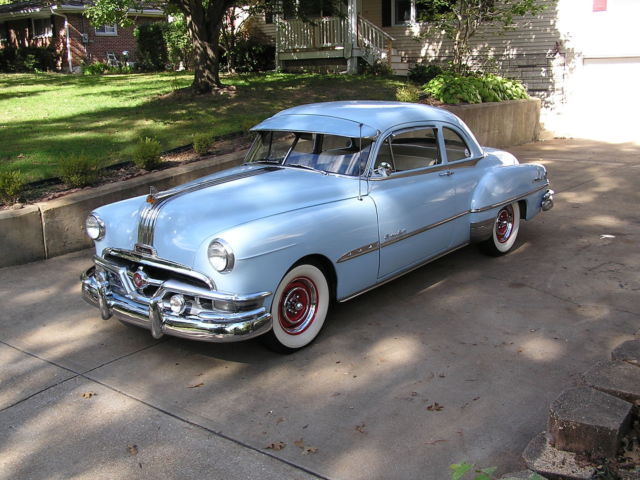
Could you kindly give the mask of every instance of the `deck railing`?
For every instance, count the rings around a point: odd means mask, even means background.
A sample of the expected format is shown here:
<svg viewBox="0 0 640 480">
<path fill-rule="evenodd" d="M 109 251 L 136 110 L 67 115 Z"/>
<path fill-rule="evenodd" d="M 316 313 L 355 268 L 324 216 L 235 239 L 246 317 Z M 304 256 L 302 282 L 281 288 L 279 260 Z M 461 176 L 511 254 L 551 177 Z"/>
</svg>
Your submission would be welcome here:
<svg viewBox="0 0 640 480">
<path fill-rule="evenodd" d="M 373 49 L 377 54 L 381 54 L 383 52 L 389 52 L 392 44 L 393 38 L 377 26 L 365 18 L 358 17 L 358 45 L 362 47 Z"/>
<path fill-rule="evenodd" d="M 352 42 L 349 33 L 349 22 L 347 18 L 341 17 L 325 17 L 309 22 L 298 20 L 281 20 L 278 24 L 279 31 L 278 40 L 278 51 L 283 53 L 287 52 L 335 49 L 345 49 L 349 52 Z M 375 57 L 380 58 L 385 54 L 389 55 L 393 38 L 377 26 L 364 18 L 358 17 L 356 35 L 356 45 L 352 45 L 366 50 Z"/>
<path fill-rule="evenodd" d="M 334 17 L 324 17 L 326 18 L 315 19 L 312 23 L 299 20 L 288 20 L 279 22 L 279 52 L 287 52 L 301 50 L 318 50 L 332 48 L 344 47 L 348 40 L 348 26 L 346 18 Z"/>
</svg>

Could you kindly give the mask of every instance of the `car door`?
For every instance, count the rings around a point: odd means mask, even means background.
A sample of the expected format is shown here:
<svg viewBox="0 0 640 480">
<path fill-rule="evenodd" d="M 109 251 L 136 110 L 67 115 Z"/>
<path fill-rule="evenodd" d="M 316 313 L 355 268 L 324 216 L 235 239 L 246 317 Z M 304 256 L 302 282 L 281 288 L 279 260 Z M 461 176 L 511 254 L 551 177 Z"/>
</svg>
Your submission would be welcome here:
<svg viewBox="0 0 640 480">
<path fill-rule="evenodd" d="M 440 129 L 442 150 L 443 156 L 450 173 L 450 177 L 455 184 L 456 194 L 452 201 L 451 209 L 461 213 L 470 211 L 471 199 L 480 179 L 483 169 L 475 166 L 482 157 L 482 153 L 477 148 L 473 148 L 463 132 L 452 125 L 443 125 Z M 464 217 L 460 217 L 451 223 L 452 245 L 458 245 L 469 242 L 470 230 L 468 215 Z"/>
<path fill-rule="evenodd" d="M 374 173 L 369 182 L 369 194 L 376 204 L 378 218 L 380 250 L 379 280 L 392 276 L 443 252 L 450 248 L 452 232 L 448 223 L 458 212 L 453 201 L 455 194 L 455 184 L 448 169 L 443 160 L 437 125 L 427 125 L 398 131 L 386 137 L 380 145 L 374 165 Z"/>
</svg>

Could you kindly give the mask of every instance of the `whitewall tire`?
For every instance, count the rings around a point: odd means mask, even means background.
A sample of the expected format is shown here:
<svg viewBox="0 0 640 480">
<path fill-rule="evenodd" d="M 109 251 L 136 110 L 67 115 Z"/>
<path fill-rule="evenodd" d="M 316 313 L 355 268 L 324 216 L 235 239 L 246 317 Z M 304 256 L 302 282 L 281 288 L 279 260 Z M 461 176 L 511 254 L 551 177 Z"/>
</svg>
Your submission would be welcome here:
<svg viewBox="0 0 640 480">
<path fill-rule="evenodd" d="M 274 294 L 271 309 L 273 321 L 273 330 L 263 338 L 268 347 L 281 352 L 290 353 L 308 345 L 317 337 L 324 324 L 330 302 L 330 290 L 325 276 L 321 270 L 314 265 L 305 264 L 294 267 L 284 276 Z"/>
<path fill-rule="evenodd" d="M 518 203 L 514 202 L 500 208 L 497 214 L 493 225 L 491 238 L 487 240 L 486 245 L 488 252 L 494 255 L 501 255 L 510 251 L 513 247 L 516 241 L 519 229 L 520 221 L 520 211 Z"/>
</svg>

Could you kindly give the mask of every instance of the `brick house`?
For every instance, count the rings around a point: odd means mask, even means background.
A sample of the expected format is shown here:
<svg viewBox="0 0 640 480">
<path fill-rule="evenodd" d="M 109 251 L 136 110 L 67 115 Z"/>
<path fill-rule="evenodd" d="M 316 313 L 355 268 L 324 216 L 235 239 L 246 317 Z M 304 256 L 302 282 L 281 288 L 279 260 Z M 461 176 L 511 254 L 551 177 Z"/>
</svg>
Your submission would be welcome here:
<svg viewBox="0 0 640 480">
<path fill-rule="evenodd" d="M 105 25 L 94 27 L 83 14 L 87 5 L 81 0 L 72 0 L 56 3 L 45 0 L 20 2 L 0 6 L 0 49 L 10 47 L 16 48 L 27 47 L 50 47 L 54 50 L 56 70 L 70 72 L 77 71 L 83 62 L 91 63 L 97 61 L 108 62 L 112 53 L 114 58 L 122 58 L 123 52 L 128 52 L 129 60 L 135 60 L 136 43 L 133 33 L 135 26 L 121 27 L 114 25 Z M 157 21 L 166 20 L 166 16 L 161 10 L 149 8 L 130 13 L 136 25 Z"/>
</svg>

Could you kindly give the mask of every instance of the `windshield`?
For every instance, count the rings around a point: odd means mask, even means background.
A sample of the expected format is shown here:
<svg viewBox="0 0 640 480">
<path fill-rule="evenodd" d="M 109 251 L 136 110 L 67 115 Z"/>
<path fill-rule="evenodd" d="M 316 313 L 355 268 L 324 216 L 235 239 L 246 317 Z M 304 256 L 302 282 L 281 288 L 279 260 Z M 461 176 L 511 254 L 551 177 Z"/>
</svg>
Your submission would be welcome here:
<svg viewBox="0 0 640 480">
<path fill-rule="evenodd" d="M 294 132 L 279 132 L 263 131 L 258 134 L 248 155 L 247 162 L 253 162 L 272 163 L 293 168 L 305 168 L 325 172 L 353 176 L 358 176 L 364 171 L 372 143 L 370 139 L 353 138 L 327 134 Z"/>
</svg>

